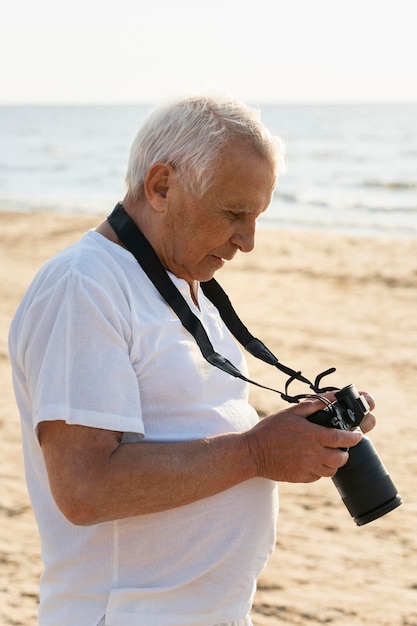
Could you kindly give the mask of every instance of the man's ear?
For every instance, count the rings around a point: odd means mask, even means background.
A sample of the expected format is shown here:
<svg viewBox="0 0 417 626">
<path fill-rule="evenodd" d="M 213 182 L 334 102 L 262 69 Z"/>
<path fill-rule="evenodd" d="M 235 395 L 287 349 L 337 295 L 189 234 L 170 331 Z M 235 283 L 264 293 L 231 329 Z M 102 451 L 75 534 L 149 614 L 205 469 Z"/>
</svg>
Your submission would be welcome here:
<svg viewBox="0 0 417 626">
<path fill-rule="evenodd" d="M 174 170 L 169 164 L 161 163 L 155 163 L 148 171 L 144 183 L 144 190 L 146 198 L 155 211 L 164 211 L 166 207 L 167 195 L 175 175 Z"/>
</svg>

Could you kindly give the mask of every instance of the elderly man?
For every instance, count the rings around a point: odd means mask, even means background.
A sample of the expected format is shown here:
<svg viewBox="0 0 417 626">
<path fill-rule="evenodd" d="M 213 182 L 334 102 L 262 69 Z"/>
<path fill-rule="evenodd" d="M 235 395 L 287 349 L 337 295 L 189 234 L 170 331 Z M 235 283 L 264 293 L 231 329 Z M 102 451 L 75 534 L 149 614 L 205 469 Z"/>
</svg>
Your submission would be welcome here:
<svg viewBox="0 0 417 626">
<path fill-rule="evenodd" d="M 39 626 L 213 626 L 219 624 L 251 624 L 249 614 L 257 578 L 274 547 L 277 508 L 276 481 L 307 482 L 333 475 L 349 458 L 343 450 L 359 443 L 362 434 L 328 429 L 304 419 L 323 406 L 311 399 L 259 421 L 255 410 L 249 405 L 247 383 L 206 362 L 197 344 L 128 249 L 111 218 L 48 262 L 35 278 L 15 316 L 9 336 L 16 394 L 22 420 L 23 440 L 28 487 L 40 530 L 44 568 L 41 583 Z M 238 253 L 253 249 L 256 220 L 270 205 L 282 156 L 277 142 L 261 123 L 256 112 L 228 98 L 192 97 L 179 100 L 151 112 L 133 143 L 127 173 L 127 194 L 117 209 L 153 248 L 157 260 L 206 331 L 215 349 L 246 373 L 243 355 L 200 285 Z M 365 420 L 365 431 L 373 426 L 373 416 Z"/>
</svg>

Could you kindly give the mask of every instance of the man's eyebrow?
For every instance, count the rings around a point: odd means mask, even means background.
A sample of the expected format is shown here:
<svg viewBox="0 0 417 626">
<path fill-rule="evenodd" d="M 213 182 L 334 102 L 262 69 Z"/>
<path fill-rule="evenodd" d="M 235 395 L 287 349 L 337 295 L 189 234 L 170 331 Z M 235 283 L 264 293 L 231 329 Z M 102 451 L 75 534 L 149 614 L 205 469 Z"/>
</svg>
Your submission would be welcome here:
<svg viewBox="0 0 417 626">
<path fill-rule="evenodd" d="M 243 204 L 241 205 L 236 205 L 234 209 L 232 206 L 229 210 L 230 211 L 238 212 L 242 214 L 255 215 L 259 216 L 260 215 L 267 211 L 269 207 L 269 205 L 265 208 L 260 209 L 256 208 L 252 209 Z"/>
<path fill-rule="evenodd" d="M 243 214 L 256 215 L 260 211 L 255 208 L 251 209 L 242 201 L 230 202 L 226 202 L 218 201 L 216 204 L 217 207 L 225 211 L 239 213 Z"/>
<path fill-rule="evenodd" d="M 255 213 L 258 211 L 249 209 L 245 204 L 241 203 L 235 203 L 237 204 L 230 203 L 223 206 L 228 210 L 231 211 L 246 213 Z"/>
</svg>

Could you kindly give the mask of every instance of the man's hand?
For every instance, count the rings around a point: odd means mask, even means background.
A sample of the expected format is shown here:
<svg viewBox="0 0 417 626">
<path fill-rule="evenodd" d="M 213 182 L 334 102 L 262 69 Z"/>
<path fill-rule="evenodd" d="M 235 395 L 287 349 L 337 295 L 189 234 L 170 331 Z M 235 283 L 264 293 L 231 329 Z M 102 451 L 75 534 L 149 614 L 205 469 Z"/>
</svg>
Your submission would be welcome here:
<svg viewBox="0 0 417 626">
<path fill-rule="evenodd" d="M 323 407 L 322 401 L 315 399 L 308 399 L 296 405 L 265 418 L 246 434 L 251 457 L 256 467 L 257 475 L 279 481 L 292 482 L 312 482 L 320 478 L 333 476 L 348 460 L 348 453 L 340 448 L 350 448 L 358 444 L 362 437 L 361 430 L 345 431 L 316 425 L 304 419 Z M 375 425 L 375 418 L 371 413 L 362 422 L 362 431 L 367 432 Z M 371 408 L 375 406 L 372 396 L 364 394 Z M 332 401 L 332 394 L 325 394 Z"/>
</svg>

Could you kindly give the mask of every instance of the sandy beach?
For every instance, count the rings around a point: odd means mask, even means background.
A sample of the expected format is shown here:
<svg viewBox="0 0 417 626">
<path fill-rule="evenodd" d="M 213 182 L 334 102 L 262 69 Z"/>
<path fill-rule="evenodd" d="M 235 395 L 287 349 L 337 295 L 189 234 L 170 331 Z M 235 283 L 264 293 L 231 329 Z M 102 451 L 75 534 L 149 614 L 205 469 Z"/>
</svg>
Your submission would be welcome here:
<svg viewBox="0 0 417 626">
<path fill-rule="evenodd" d="M 216 275 L 254 335 L 262 338 L 281 361 L 311 377 L 333 365 L 337 370 L 327 382 L 339 387 L 351 383 L 375 395 L 377 426 L 370 436 L 403 498 L 403 505 L 384 517 L 360 528 L 354 524 L 330 478 L 308 485 L 280 484 L 280 512 L 276 550 L 259 581 L 252 614 L 254 626 L 332 624 L 336 626 L 417 626 L 417 420 L 415 411 L 417 386 L 417 238 L 403 239 L 348 237 L 325 232 L 277 231 L 259 230 L 255 252 L 239 256 Z M 0 212 L 1 235 L 0 244 L 0 477 L 0 625 L 33 626 L 37 623 L 38 579 L 42 569 L 37 531 L 26 490 L 21 452 L 19 420 L 13 394 L 7 350 L 7 332 L 12 315 L 33 276 L 44 261 L 100 221 L 97 217 Z M 286 380 L 277 370 L 248 357 L 251 377 L 265 384 L 282 388 Z M 274 393 L 253 387 L 251 400 L 262 416 L 283 407 L 285 403 Z"/>
</svg>

